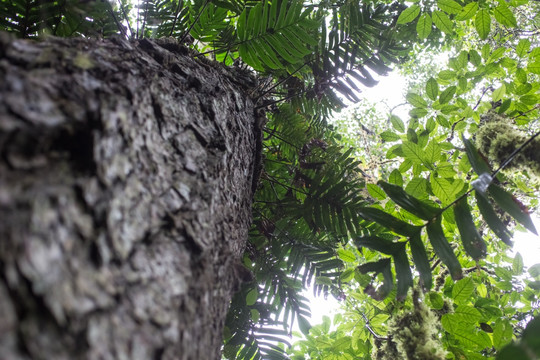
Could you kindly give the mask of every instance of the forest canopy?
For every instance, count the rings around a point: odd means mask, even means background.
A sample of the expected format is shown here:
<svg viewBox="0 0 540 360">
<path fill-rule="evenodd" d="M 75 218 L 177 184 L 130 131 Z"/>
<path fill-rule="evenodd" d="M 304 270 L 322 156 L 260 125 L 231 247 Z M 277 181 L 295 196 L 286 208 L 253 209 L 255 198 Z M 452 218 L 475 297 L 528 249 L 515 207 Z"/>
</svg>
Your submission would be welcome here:
<svg viewBox="0 0 540 360">
<path fill-rule="evenodd" d="M 487 1 L 451 0 L 400 1 L 200 0 L 81 1 L 69 0 L 0 0 L 0 30 L 38 41 L 46 36 L 102 38 L 121 37 L 132 40 L 170 38 L 189 49 L 191 56 L 229 68 L 246 88 L 261 117 L 260 167 L 253 204 L 253 223 L 242 263 L 255 279 L 244 283 L 233 299 L 223 333 L 223 357 L 227 359 L 536 359 L 540 357 L 540 264 L 525 267 L 521 255 L 509 256 L 515 230 L 538 234 L 530 215 L 537 210 L 540 173 L 539 105 L 540 101 L 540 4 L 534 0 Z M 377 78 L 399 70 L 408 81 L 408 114 L 399 116 L 395 108 L 384 114 L 362 101 L 362 93 L 377 85 Z M 301 293 L 310 283 L 318 296 L 333 296 L 343 302 L 343 312 L 313 327 L 309 322 L 309 302 Z M 299 327 L 305 339 L 289 344 L 293 325 Z M 340 110 L 355 106 L 346 118 Z M 449 61 L 432 61 L 442 53 Z"/>
</svg>

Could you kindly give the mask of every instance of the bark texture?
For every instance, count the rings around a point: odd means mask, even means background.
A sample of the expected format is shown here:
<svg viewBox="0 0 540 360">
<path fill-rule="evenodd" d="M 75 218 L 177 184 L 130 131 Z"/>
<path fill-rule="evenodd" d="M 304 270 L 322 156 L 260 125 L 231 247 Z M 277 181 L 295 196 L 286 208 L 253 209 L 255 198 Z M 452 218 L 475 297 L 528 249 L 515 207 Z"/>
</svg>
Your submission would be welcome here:
<svg viewBox="0 0 540 360">
<path fill-rule="evenodd" d="M 224 68 L 194 59 L 187 51 L 173 42 L 72 39 L 51 38 L 43 42 L 18 41 L 0 32 L 0 359 L 195 359 L 219 359 L 222 327 L 236 281 L 234 271 L 243 250 L 250 222 L 253 168 L 256 156 L 256 127 L 252 102 Z"/>
</svg>

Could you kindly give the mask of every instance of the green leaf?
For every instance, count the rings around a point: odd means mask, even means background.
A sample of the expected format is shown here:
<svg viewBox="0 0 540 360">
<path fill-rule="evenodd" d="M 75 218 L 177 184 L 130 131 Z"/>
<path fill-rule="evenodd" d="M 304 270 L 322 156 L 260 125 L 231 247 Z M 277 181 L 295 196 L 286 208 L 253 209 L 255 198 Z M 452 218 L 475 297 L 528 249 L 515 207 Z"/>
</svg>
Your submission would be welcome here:
<svg viewBox="0 0 540 360">
<path fill-rule="evenodd" d="M 441 218 L 440 216 L 434 221 L 430 222 L 427 226 L 428 237 L 436 254 L 447 267 L 453 279 L 458 280 L 462 278 L 462 269 L 460 264 L 445 236 L 441 226 Z"/>
<path fill-rule="evenodd" d="M 530 48 L 531 44 L 530 40 L 526 39 L 521 39 L 516 47 L 516 54 L 520 57 L 524 57 L 528 52 Z"/>
<path fill-rule="evenodd" d="M 418 35 L 420 39 L 424 39 L 428 37 L 431 32 L 432 28 L 432 21 L 430 16 L 426 13 L 425 13 L 420 16 L 420 17 L 417 23 L 416 29 Z"/>
<path fill-rule="evenodd" d="M 395 267 L 396 276 L 397 284 L 397 300 L 400 301 L 404 300 L 407 296 L 408 289 L 413 286 L 413 281 L 412 274 L 405 249 L 405 243 L 400 243 L 401 247 L 395 251 L 393 256 Z"/>
<path fill-rule="evenodd" d="M 346 262 L 354 262 L 356 261 L 356 257 L 354 253 L 352 251 L 344 249 L 338 249 L 337 251 L 338 257 L 342 260 Z"/>
<path fill-rule="evenodd" d="M 258 296 L 258 289 L 256 288 L 251 290 L 250 290 L 246 296 L 246 304 L 247 306 L 251 306 L 254 305 L 257 300 Z"/>
<path fill-rule="evenodd" d="M 383 140 L 388 142 L 392 142 L 400 140 L 401 138 L 399 135 L 389 130 L 385 130 L 387 131 L 383 131 L 380 135 Z"/>
<path fill-rule="evenodd" d="M 343 282 L 347 282 L 351 281 L 354 277 L 355 268 L 349 268 L 345 270 L 340 274 L 340 281 Z"/>
<path fill-rule="evenodd" d="M 427 107 L 427 103 L 420 95 L 411 92 L 406 95 L 406 99 L 409 103 L 415 107 L 418 107 L 423 108 Z"/>
<path fill-rule="evenodd" d="M 401 173 L 400 173 L 398 169 L 395 169 L 390 173 L 389 178 L 389 183 L 402 187 L 403 185 L 403 177 Z"/>
<path fill-rule="evenodd" d="M 462 180 L 458 179 L 454 179 L 453 184 L 450 180 L 443 178 L 437 177 L 432 173 L 430 176 L 430 182 L 433 193 L 436 196 L 444 203 L 442 204 L 448 204 L 455 200 L 456 194 L 462 189 L 464 184 Z"/>
<path fill-rule="evenodd" d="M 403 141 L 402 148 L 404 157 L 410 160 L 414 163 L 420 164 L 423 162 L 422 153 L 423 153 L 421 148 L 416 144 L 412 142 L 408 141 L 404 142 Z"/>
<path fill-rule="evenodd" d="M 461 13 L 462 9 L 461 5 L 455 1 L 451 0 L 438 0 L 437 3 L 438 7 L 442 10 L 450 14 L 456 14 Z"/>
<path fill-rule="evenodd" d="M 409 115 L 413 118 L 421 118 L 428 114 L 428 111 L 424 108 L 415 108 L 409 111 Z"/>
<path fill-rule="evenodd" d="M 535 61 L 537 62 L 531 63 L 529 64 L 527 68 L 529 72 L 539 75 L 540 75 L 540 61 Z"/>
<path fill-rule="evenodd" d="M 470 209 L 466 197 L 465 197 L 453 205 L 454 211 L 454 215 L 460 234 L 462 242 L 466 251 L 473 259 L 478 260 L 486 255 L 487 248 L 485 243 L 478 232 L 474 223 Z"/>
<path fill-rule="evenodd" d="M 434 101 L 438 99 L 437 98 L 439 93 L 439 86 L 437 81 L 432 77 L 427 81 L 426 86 L 426 93 L 429 98 Z"/>
<path fill-rule="evenodd" d="M 477 191 L 476 190 L 475 195 L 477 204 L 481 214 L 484 219 L 490 228 L 495 234 L 498 237 L 507 245 L 512 246 L 511 235 L 506 226 L 499 218 L 495 211 L 485 196 Z"/>
<path fill-rule="evenodd" d="M 486 162 L 480 155 L 478 151 L 472 142 L 464 137 L 461 137 L 464 143 L 467 156 L 469 161 L 475 172 L 479 175 L 485 173 L 490 174 L 491 170 L 489 166 Z"/>
<path fill-rule="evenodd" d="M 476 13 L 477 12 L 479 7 L 477 2 L 471 2 L 465 6 L 461 12 L 457 15 L 455 19 L 459 21 L 464 21 L 473 18 Z"/>
<path fill-rule="evenodd" d="M 403 244 L 398 242 L 394 242 L 386 239 L 375 236 L 364 236 L 358 238 L 354 240 L 354 244 L 359 248 L 365 247 L 385 254 L 390 255 L 394 254 L 395 252 L 403 247 Z"/>
<path fill-rule="evenodd" d="M 379 200 L 383 200 L 386 198 L 386 194 L 384 192 L 380 187 L 375 184 L 367 184 L 367 186 L 366 186 L 369 193 L 372 197 Z"/>
<path fill-rule="evenodd" d="M 455 94 L 457 88 L 455 87 L 457 86 L 451 86 L 442 91 L 442 92 L 439 97 L 439 102 L 441 105 L 444 104 L 448 103 L 453 97 Z"/>
<path fill-rule="evenodd" d="M 359 210 L 359 215 L 364 218 L 375 222 L 385 227 L 398 234 L 406 236 L 411 236 L 418 233 L 420 231 L 420 227 L 414 226 L 402 221 L 391 215 L 379 209 L 375 208 L 364 207 Z"/>
<path fill-rule="evenodd" d="M 511 342 L 513 333 L 512 325 L 505 319 L 497 319 L 493 331 L 493 346 L 498 350 L 502 348 L 505 345 Z M 518 358 L 514 358 L 510 360 L 515 360 Z"/>
<path fill-rule="evenodd" d="M 494 90 L 492 94 L 492 99 L 494 102 L 498 101 L 502 99 L 506 92 L 506 87 L 504 83 L 503 82 L 500 87 Z"/>
<path fill-rule="evenodd" d="M 430 265 L 427 254 L 419 233 L 416 235 L 414 235 L 409 238 L 409 244 L 414 263 L 416 268 L 420 275 L 420 283 L 421 287 L 425 290 L 429 290 L 432 285 L 432 277 Z"/>
<path fill-rule="evenodd" d="M 443 11 L 434 10 L 432 14 L 432 19 L 435 26 L 443 32 L 449 34 L 453 33 L 453 26 L 452 22 L 446 13 L 442 12 Z"/>
<path fill-rule="evenodd" d="M 436 217 L 440 213 L 441 209 L 431 206 L 425 203 L 420 200 L 413 197 L 405 192 L 401 187 L 387 183 L 383 181 L 379 181 L 378 183 L 392 200 L 398 205 L 404 209 L 421 218 L 426 220 L 430 220 Z"/>
<path fill-rule="evenodd" d="M 427 191 L 428 187 L 428 183 L 426 179 L 418 177 L 414 177 L 414 178 L 410 180 L 405 189 L 407 193 L 408 193 L 412 196 L 422 200 L 428 199 L 428 195 Z"/>
<path fill-rule="evenodd" d="M 523 258 L 519 252 L 517 252 L 513 260 L 512 268 L 514 276 L 515 275 L 521 275 L 523 271 L 523 266 L 524 266 L 523 262 Z"/>
<path fill-rule="evenodd" d="M 480 9 L 476 15 L 475 20 L 475 27 L 479 35 L 480 39 L 484 40 L 485 39 L 486 39 L 489 34 L 491 25 L 491 18 L 487 9 Z"/>
<path fill-rule="evenodd" d="M 298 322 L 298 325 L 301 331 L 304 335 L 308 335 L 311 328 L 311 326 L 308 320 L 302 316 L 300 315 L 299 314 L 297 318 Z"/>
<path fill-rule="evenodd" d="M 393 127 L 398 131 L 402 133 L 405 131 L 405 126 L 403 122 L 399 117 L 395 115 L 391 115 L 390 117 L 390 121 Z"/>
<path fill-rule="evenodd" d="M 420 8 L 418 5 L 414 4 L 408 8 L 403 11 L 398 18 L 397 23 L 398 24 L 405 24 L 413 21 L 420 13 Z"/>
<path fill-rule="evenodd" d="M 452 297 L 455 303 L 459 305 L 467 303 L 471 297 L 475 289 L 475 285 L 471 277 L 465 277 L 455 283 L 452 289 Z"/>
<path fill-rule="evenodd" d="M 537 232 L 533 223 L 527 210 L 522 208 L 522 203 L 512 195 L 505 191 L 505 190 L 494 184 L 491 184 L 488 189 L 489 192 L 499 207 L 507 213 L 533 233 L 537 235 Z"/>
<path fill-rule="evenodd" d="M 378 261 L 365 263 L 357 267 L 358 271 L 365 274 L 365 273 L 372 272 L 381 273 L 383 276 L 383 284 L 378 288 L 376 292 L 371 290 L 371 286 L 367 286 L 369 287 L 364 290 L 372 297 L 376 300 L 381 300 L 385 298 L 391 291 L 393 287 L 393 277 L 391 269 L 391 262 L 390 258 L 384 258 Z"/>
<path fill-rule="evenodd" d="M 508 7 L 505 2 L 500 2 L 498 6 L 494 9 L 494 15 L 497 21 L 501 24 L 505 26 L 511 27 L 515 27 L 517 26 L 517 22 L 512 12 Z"/>
<path fill-rule="evenodd" d="M 535 264 L 529 267 L 528 271 L 530 275 L 534 278 L 540 277 L 540 263 L 536 264 Z"/>
</svg>

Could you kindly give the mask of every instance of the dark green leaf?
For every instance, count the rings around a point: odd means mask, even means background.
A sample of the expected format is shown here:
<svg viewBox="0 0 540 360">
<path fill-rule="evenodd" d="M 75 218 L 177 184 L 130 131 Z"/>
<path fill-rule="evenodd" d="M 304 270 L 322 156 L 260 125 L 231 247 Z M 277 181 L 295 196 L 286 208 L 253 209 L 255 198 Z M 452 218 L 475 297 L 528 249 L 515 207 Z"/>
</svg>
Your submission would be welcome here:
<svg viewBox="0 0 540 360">
<path fill-rule="evenodd" d="M 412 273 L 410 268 L 404 243 L 398 243 L 401 245 L 395 252 L 393 256 L 395 267 L 396 276 L 397 284 L 397 297 L 398 301 L 404 300 L 407 296 L 408 289 L 413 285 Z"/>
<path fill-rule="evenodd" d="M 424 245 L 422 241 L 419 233 L 416 235 L 414 235 L 409 238 L 409 243 L 413 260 L 417 270 L 420 275 L 420 284 L 424 290 L 429 290 L 432 285 L 432 277 L 430 265 Z"/>
<path fill-rule="evenodd" d="M 488 225 L 498 238 L 499 237 L 506 245 L 512 246 L 511 235 L 506 226 L 502 222 L 497 215 L 492 206 L 484 195 L 476 191 L 475 194 L 478 207 L 482 216 Z"/>
<path fill-rule="evenodd" d="M 427 226 L 428 237 L 436 254 L 448 268 L 450 274 L 454 280 L 459 280 L 463 275 L 461 266 L 445 236 L 441 226 L 441 217 L 437 217 L 435 221 L 430 222 Z"/>
<path fill-rule="evenodd" d="M 388 240 L 375 236 L 364 236 L 354 240 L 354 244 L 359 248 L 364 247 L 389 255 L 393 254 L 399 249 L 403 249 L 403 243 L 395 242 Z"/>
<path fill-rule="evenodd" d="M 411 236 L 419 232 L 420 228 L 409 224 L 404 222 L 389 214 L 381 210 L 374 208 L 365 207 L 359 211 L 359 215 L 364 218 L 375 222 L 385 227 L 398 234 L 406 236 Z"/>
<path fill-rule="evenodd" d="M 478 232 L 474 223 L 466 197 L 465 197 L 453 205 L 454 211 L 454 215 L 460 234 L 462 242 L 466 251 L 473 259 L 477 260 L 485 256 L 487 248 L 485 243 Z"/>
<path fill-rule="evenodd" d="M 513 196 L 495 184 L 491 184 L 488 189 L 489 192 L 497 204 L 497 205 L 529 230 L 535 234 L 537 234 L 535 227 L 526 208 L 525 209 L 522 203 Z"/>
<path fill-rule="evenodd" d="M 421 218 L 426 220 L 430 220 L 436 217 L 440 213 L 440 209 L 436 208 L 425 203 L 418 199 L 417 199 L 406 193 L 404 189 L 398 186 L 387 183 L 383 181 L 379 181 L 378 183 L 392 200 L 398 205 L 404 209 Z"/>
<path fill-rule="evenodd" d="M 491 170 L 489 166 L 486 162 L 480 155 L 478 151 L 472 142 L 464 137 L 462 137 L 465 147 L 466 153 L 470 163 L 474 170 L 478 175 L 485 173 L 490 174 Z"/>
</svg>

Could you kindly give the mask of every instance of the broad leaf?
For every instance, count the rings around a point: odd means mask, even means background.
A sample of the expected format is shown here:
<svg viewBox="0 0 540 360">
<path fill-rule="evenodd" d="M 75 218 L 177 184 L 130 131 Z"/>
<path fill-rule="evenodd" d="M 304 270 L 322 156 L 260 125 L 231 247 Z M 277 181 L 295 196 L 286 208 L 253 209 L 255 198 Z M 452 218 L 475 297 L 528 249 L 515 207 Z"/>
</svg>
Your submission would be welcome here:
<svg viewBox="0 0 540 360">
<path fill-rule="evenodd" d="M 425 13 L 420 16 L 420 17 L 417 23 L 416 29 L 418 35 L 420 39 L 424 39 L 428 37 L 432 30 L 432 21 L 430 16 L 426 13 Z"/>
<path fill-rule="evenodd" d="M 421 218 L 427 220 L 432 220 L 439 214 L 441 210 L 425 203 L 420 200 L 413 197 L 407 193 L 401 187 L 387 183 L 383 181 L 379 181 L 378 183 L 392 200 L 398 205 L 404 209 Z"/>
<path fill-rule="evenodd" d="M 491 22 L 491 18 L 489 14 L 489 11 L 485 9 L 480 9 L 476 15 L 475 20 L 475 27 L 481 39 L 486 39 L 490 32 Z"/>
<path fill-rule="evenodd" d="M 432 277 L 430 265 L 424 245 L 421 239 L 420 233 L 412 236 L 409 240 L 409 244 L 414 263 L 416 268 L 420 275 L 420 283 L 423 289 L 427 290 L 431 289 L 432 283 Z"/>
<path fill-rule="evenodd" d="M 403 11 L 398 18 L 397 23 L 398 24 L 405 24 L 413 21 L 420 13 L 420 8 L 418 5 L 414 4 L 408 8 Z"/>
<path fill-rule="evenodd" d="M 435 79 L 431 77 L 426 83 L 426 93 L 429 98 L 434 101 L 438 99 L 437 98 L 439 93 L 439 87 L 438 83 Z"/>
<path fill-rule="evenodd" d="M 474 259 L 477 260 L 485 256 L 487 248 L 485 243 L 481 237 L 473 221 L 472 215 L 466 197 L 465 197 L 453 205 L 454 211 L 454 217 L 460 233 L 461 240 L 467 253 Z"/>
<path fill-rule="evenodd" d="M 535 227 L 526 208 L 523 208 L 521 202 L 512 195 L 505 191 L 505 190 L 494 184 L 491 184 L 488 189 L 489 192 L 497 204 L 497 205 L 529 230 L 535 234 L 537 234 Z"/>
<path fill-rule="evenodd" d="M 445 236 L 441 226 L 441 218 L 437 217 L 435 221 L 430 222 L 427 226 L 428 237 L 436 254 L 448 268 L 450 274 L 454 280 L 458 280 L 462 278 L 462 269 L 460 264 Z"/>
</svg>

